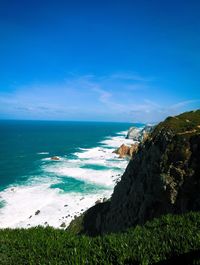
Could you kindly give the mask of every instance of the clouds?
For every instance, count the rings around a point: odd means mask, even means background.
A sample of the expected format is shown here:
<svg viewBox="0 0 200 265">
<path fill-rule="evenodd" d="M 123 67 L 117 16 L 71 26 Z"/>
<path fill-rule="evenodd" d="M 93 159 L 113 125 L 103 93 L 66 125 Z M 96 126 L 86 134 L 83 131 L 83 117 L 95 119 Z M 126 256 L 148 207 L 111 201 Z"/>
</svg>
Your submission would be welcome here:
<svg viewBox="0 0 200 265">
<path fill-rule="evenodd" d="M 131 111 L 132 116 L 138 121 L 151 122 L 158 122 L 164 119 L 169 116 L 173 116 L 181 113 L 187 111 L 195 110 L 200 108 L 200 100 L 191 100 L 179 102 L 171 105 L 166 106 L 162 103 L 163 104 L 157 104 L 156 102 L 148 101 L 150 100 L 145 100 L 145 104 L 140 106 L 138 105 L 135 109 Z"/>
<path fill-rule="evenodd" d="M 59 83 L 47 84 L 34 84 L 18 87 L 9 93 L 0 93 L 0 118 L 27 119 L 47 119 L 70 120 L 94 120 L 117 121 L 142 122 L 152 122 L 161 120 L 167 116 L 176 114 L 183 111 L 199 107 L 200 103 L 199 99 L 190 99 L 179 101 L 171 100 L 171 97 L 156 84 L 155 78 L 142 76 L 136 73 L 113 73 L 109 75 L 97 76 L 91 74 L 83 75 L 69 74 L 66 79 Z"/>
<path fill-rule="evenodd" d="M 93 90 L 94 91 L 98 93 L 99 95 L 99 101 L 105 104 L 109 103 L 110 99 L 112 96 L 112 94 L 100 88 L 94 87 Z"/>
</svg>

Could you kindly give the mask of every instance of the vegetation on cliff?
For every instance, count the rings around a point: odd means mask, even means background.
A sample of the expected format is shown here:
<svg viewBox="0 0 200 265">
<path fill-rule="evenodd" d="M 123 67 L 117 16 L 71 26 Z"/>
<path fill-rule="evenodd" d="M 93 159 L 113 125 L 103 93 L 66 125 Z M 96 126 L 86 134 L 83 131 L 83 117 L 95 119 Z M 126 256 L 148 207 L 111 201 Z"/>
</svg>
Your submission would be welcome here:
<svg viewBox="0 0 200 265">
<path fill-rule="evenodd" d="M 66 231 L 55 229 L 49 227 L 45 228 L 40 227 L 27 229 L 6 229 L 0 230 L 0 264 L 83 264 L 186 264 L 200 264 L 200 163 L 200 110 L 186 113 L 174 117 L 169 117 L 158 125 L 154 129 L 140 146 L 130 161 L 121 180 L 116 186 L 110 200 L 96 205 L 74 220 Z"/>
<path fill-rule="evenodd" d="M 120 181 L 116 186 L 110 201 L 90 208 L 83 216 L 82 221 L 81 232 L 91 235 L 95 235 L 113 232 L 120 232 L 125 230 L 138 224 L 143 224 L 148 220 L 169 213 L 184 213 L 190 211 L 200 211 L 200 110 L 188 112 L 175 117 L 169 117 L 163 122 L 156 126 L 145 141 L 141 144 L 129 163 Z"/>
<path fill-rule="evenodd" d="M 166 264 L 200 264 L 200 254 L 198 250 L 200 247 L 200 213 L 189 213 L 182 216 L 176 216 L 168 215 L 161 218 L 148 222 L 143 226 L 137 226 L 124 233 L 113 234 L 102 236 L 93 237 L 83 236 L 78 236 L 62 230 L 50 228 L 44 228 L 40 227 L 27 229 L 8 229 L 0 230 L 0 265 L 14 265 L 18 264 L 22 265 L 49 264 L 71 265 L 84 264 L 92 265 L 97 264 L 112 264 L 116 265 L 121 264 L 152 264 L 166 260 Z"/>
</svg>

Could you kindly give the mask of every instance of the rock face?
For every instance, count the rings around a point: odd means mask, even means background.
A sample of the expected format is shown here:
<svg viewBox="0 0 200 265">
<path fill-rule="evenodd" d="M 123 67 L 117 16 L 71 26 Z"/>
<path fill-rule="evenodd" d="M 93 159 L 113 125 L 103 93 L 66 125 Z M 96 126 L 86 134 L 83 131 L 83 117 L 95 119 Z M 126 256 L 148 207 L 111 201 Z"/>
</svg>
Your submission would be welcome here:
<svg viewBox="0 0 200 265">
<path fill-rule="evenodd" d="M 123 158 L 127 156 L 127 157 L 131 157 L 134 153 L 136 153 L 138 148 L 138 144 L 136 143 L 134 144 L 130 145 L 132 146 L 127 146 L 124 144 L 121 145 L 118 149 L 114 151 L 114 153 L 119 154 L 119 158 Z"/>
<path fill-rule="evenodd" d="M 146 140 L 147 135 L 152 132 L 155 126 L 148 124 L 150 125 L 147 125 L 143 128 L 131 127 L 128 131 L 126 138 L 129 139 L 133 139 L 135 141 L 142 142 L 145 138 Z"/>
<path fill-rule="evenodd" d="M 148 220 L 166 213 L 184 213 L 188 211 L 196 211 L 200 210 L 200 109 L 199 111 L 184 113 L 175 117 L 168 117 L 165 121 L 160 123 L 151 133 L 144 143 L 140 145 L 137 152 L 130 161 L 120 181 L 115 188 L 111 200 L 99 204 L 89 209 L 83 216 L 81 232 L 93 235 L 122 231 L 138 224 L 142 224 Z"/>
<path fill-rule="evenodd" d="M 152 132 L 155 127 L 156 126 L 152 125 L 148 124 L 150 125 L 146 125 L 140 132 L 138 139 L 139 142 L 145 141 L 150 133 Z"/>
<path fill-rule="evenodd" d="M 133 139 L 135 141 L 139 141 L 139 140 L 141 129 L 140 129 L 136 127 L 132 127 L 130 128 L 129 128 L 126 138 L 127 139 Z"/>
</svg>

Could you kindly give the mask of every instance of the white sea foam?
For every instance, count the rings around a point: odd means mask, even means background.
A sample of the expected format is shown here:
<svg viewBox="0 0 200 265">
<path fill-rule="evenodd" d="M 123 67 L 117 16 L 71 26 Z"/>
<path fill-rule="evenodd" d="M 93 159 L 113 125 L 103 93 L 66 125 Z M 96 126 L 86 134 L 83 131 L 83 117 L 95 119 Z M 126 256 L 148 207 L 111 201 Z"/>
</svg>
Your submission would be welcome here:
<svg viewBox="0 0 200 265">
<path fill-rule="evenodd" d="M 101 141 L 101 143 L 108 146 L 113 148 L 117 148 L 123 144 L 130 145 L 134 143 L 135 142 L 131 139 L 125 139 L 124 136 L 118 136 L 116 137 L 108 138 L 105 140 Z"/>
<path fill-rule="evenodd" d="M 56 164 L 50 157 L 43 157 L 41 160 L 41 168 L 42 174 L 31 178 L 23 185 L 10 187 L 4 191 L 0 192 L 0 196 L 2 200 L 6 201 L 6 206 L 0 209 L 0 227 L 28 227 L 40 225 L 49 225 L 55 227 L 59 227 L 64 222 L 67 226 L 75 215 L 79 215 L 88 208 L 95 204 L 98 199 L 110 196 L 117 180 L 123 172 L 128 162 L 126 159 L 120 159 L 113 151 L 122 144 L 132 144 L 134 140 L 125 139 L 126 131 L 118 132 L 117 136 L 109 137 L 100 143 L 100 147 L 88 148 L 80 148 L 78 152 L 74 153 L 77 159 L 68 159 L 66 156 L 59 159 Z M 71 177 L 86 182 L 97 184 L 105 187 L 105 189 L 98 190 L 94 193 L 86 194 L 79 192 L 62 192 L 57 188 L 51 188 L 52 184 L 60 183 L 60 178 Z M 48 152 L 42 152 L 39 154 L 48 155 Z M 39 214 L 35 215 L 37 210 L 40 210 Z"/>
<path fill-rule="evenodd" d="M 78 152 L 74 154 L 79 158 L 86 159 L 91 159 L 91 158 L 95 160 L 95 159 L 102 160 L 109 158 L 113 158 L 117 156 L 111 152 L 114 150 L 104 148 L 102 147 L 97 147 L 93 148 L 85 149 L 84 152 L 78 153 Z"/>
<path fill-rule="evenodd" d="M 71 167 L 71 168 L 62 166 L 64 167 L 49 167 L 48 170 L 49 172 L 54 173 L 59 176 L 73 177 L 73 178 L 90 182 L 107 186 L 113 186 L 113 182 L 112 175 L 114 178 L 114 175 L 113 170 L 104 170 L 104 172 L 103 172 L 100 170 L 96 170 L 80 168 L 75 168 Z"/>
<path fill-rule="evenodd" d="M 3 191 L 1 194 L 2 199 L 6 201 L 6 206 L 0 209 L 0 227 L 2 228 L 9 227 L 13 228 L 18 227 L 26 227 L 24 228 L 40 225 L 48 225 L 59 228 L 63 222 L 68 225 L 75 215 L 79 215 L 85 210 L 93 205 L 97 199 L 110 196 L 111 191 L 107 190 L 100 193 L 86 195 L 78 193 L 70 193 L 60 194 L 58 189 L 50 189 L 48 184 L 40 184 L 42 185 L 27 186 L 13 187 Z M 41 211 L 37 214 L 36 214 L 38 210 Z"/>
<path fill-rule="evenodd" d="M 127 135 L 127 131 L 122 131 L 115 134 L 120 135 L 126 136 Z"/>
<path fill-rule="evenodd" d="M 84 152 L 79 153 L 75 153 L 78 159 L 72 160 L 65 160 L 61 163 L 56 164 L 56 163 L 49 165 L 44 165 L 43 170 L 47 173 L 53 173 L 58 176 L 67 177 L 72 177 L 76 179 L 87 181 L 94 183 L 113 187 L 118 176 L 122 171 L 127 163 L 124 159 L 119 159 L 117 155 L 113 153 L 113 149 L 109 149 L 101 147 L 94 147 L 96 148 L 84 149 Z M 97 170 L 83 167 L 88 165 L 104 166 L 106 168 L 103 170 Z"/>
<path fill-rule="evenodd" d="M 36 154 L 41 155 L 45 155 L 50 153 L 48 152 L 39 152 Z"/>
</svg>

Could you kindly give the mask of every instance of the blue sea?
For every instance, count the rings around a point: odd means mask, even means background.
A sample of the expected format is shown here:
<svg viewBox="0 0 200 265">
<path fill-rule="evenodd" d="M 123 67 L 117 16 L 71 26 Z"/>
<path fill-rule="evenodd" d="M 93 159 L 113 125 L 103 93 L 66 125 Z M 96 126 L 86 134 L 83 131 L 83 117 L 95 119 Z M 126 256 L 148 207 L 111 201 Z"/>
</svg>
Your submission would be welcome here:
<svg viewBox="0 0 200 265">
<path fill-rule="evenodd" d="M 127 131 L 133 124 L 125 123 L 85 122 L 43 121 L 0 121 L 0 204 L 0 227 L 28 227 L 40 225 L 44 226 L 49 225 L 56 227 L 67 226 L 74 216 L 79 214 L 89 207 L 95 204 L 95 201 L 104 199 L 109 197 L 112 193 L 114 186 L 126 167 L 128 160 L 124 159 L 120 159 L 112 152 L 123 143 L 131 144 L 133 140 L 126 140 L 125 137 Z M 60 159 L 55 161 L 50 158 L 56 156 Z M 141 123 L 133 125 L 140 127 Z"/>
</svg>

